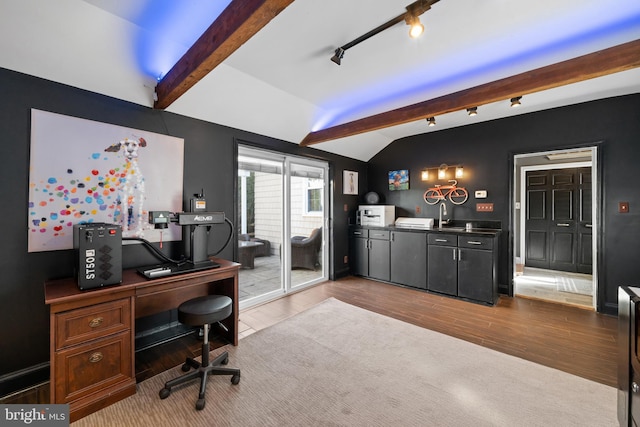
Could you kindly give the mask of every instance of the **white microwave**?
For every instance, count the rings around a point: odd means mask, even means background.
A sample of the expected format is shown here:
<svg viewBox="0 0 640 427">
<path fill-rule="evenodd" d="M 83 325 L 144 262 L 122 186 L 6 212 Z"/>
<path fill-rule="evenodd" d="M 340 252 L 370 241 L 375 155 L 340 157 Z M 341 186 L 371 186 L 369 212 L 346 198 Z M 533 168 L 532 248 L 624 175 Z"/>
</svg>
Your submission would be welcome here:
<svg viewBox="0 0 640 427">
<path fill-rule="evenodd" d="M 357 212 L 356 223 L 365 226 L 376 226 L 383 227 L 393 225 L 395 221 L 395 205 L 360 205 Z"/>
</svg>

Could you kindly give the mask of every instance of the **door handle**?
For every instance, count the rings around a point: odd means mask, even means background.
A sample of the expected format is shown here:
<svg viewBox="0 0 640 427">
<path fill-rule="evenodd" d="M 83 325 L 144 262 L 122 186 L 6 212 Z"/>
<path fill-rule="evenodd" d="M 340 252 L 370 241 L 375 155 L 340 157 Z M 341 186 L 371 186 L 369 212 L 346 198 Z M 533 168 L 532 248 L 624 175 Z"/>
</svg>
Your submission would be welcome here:
<svg viewBox="0 0 640 427">
<path fill-rule="evenodd" d="M 568 227 L 571 225 L 567 223 L 557 223 L 559 224 L 555 224 L 559 227 Z"/>
</svg>

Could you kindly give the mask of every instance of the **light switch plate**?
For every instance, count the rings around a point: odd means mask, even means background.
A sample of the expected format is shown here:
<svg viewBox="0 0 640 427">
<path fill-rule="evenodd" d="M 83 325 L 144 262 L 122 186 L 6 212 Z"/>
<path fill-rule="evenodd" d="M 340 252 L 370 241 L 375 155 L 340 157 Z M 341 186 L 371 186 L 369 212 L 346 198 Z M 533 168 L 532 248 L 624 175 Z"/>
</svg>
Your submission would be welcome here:
<svg viewBox="0 0 640 427">
<path fill-rule="evenodd" d="M 476 190 L 475 193 L 475 198 L 486 198 L 487 196 L 487 191 L 485 190 Z"/>
</svg>

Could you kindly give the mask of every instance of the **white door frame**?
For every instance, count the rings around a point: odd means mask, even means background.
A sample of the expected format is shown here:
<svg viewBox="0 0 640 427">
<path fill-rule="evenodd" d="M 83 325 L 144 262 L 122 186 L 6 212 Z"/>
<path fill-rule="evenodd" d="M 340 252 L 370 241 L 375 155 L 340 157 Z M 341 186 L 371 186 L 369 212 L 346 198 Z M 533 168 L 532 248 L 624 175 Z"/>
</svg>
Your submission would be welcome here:
<svg viewBox="0 0 640 427">
<path fill-rule="evenodd" d="M 580 148 L 580 150 L 591 150 L 591 161 L 582 161 L 554 164 L 523 166 L 518 166 L 518 160 L 529 157 L 537 157 L 549 154 L 575 151 L 575 149 L 566 149 L 514 155 L 514 182 L 517 182 L 518 167 L 520 170 L 519 189 L 514 184 L 514 192 L 519 192 L 520 198 L 514 193 L 514 200 L 520 200 L 520 202 L 515 202 L 513 207 L 513 216 L 519 224 L 518 238 L 513 241 L 513 280 L 516 275 L 516 264 L 520 263 L 524 264 L 524 259 L 526 251 L 525 233 L 526 207 L 526 171 L 559 169 L 579 167 L 592 167 L 592 173 L 592 254 L 593 269 L 592 274 L 593 285 L 592 307 L 597 310 L 598 279 L 598 263 L 597 244 L 600 237 L 598 227 L 600 222 L 598 207 L 600 203 L 599 194 L 597 190 L 599 180 L 597 164 L 597 146 Z M 519 252 L 515 250 L 519 242 Z M 515 253 L 519 253 L 520 257 L 516 257 Z"/>
</svg>

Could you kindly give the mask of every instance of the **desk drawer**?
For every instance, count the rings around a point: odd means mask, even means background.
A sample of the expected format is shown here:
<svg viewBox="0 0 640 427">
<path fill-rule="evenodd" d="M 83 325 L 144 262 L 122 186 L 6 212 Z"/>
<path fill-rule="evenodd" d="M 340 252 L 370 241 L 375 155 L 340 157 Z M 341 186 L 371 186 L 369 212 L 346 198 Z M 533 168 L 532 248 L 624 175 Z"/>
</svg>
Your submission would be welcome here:
<svg viewBox="0 0 640 427">
<path fill-rule="evenodd" d="M 126 330 L 131 329 L 131 300 L 127 298 L 110 302 L 64 312 L 55 315 L 56 331 L 56 350 L 69 346 L 85 342 L 89 340 Z"/>
<path fill-rule="evenodd" d="M 85 345 L 77 346 L 60 351 L 55 354 L 55 376 L 56 380 L 55 403 L 66 403 L 98 391 L 103 392 L 112 386 L 125 382 L 131 382 L 133 377 L 132 363 L 131 332 L 127 331 L 106 338 L 97 340 Z"/>
</svg>

